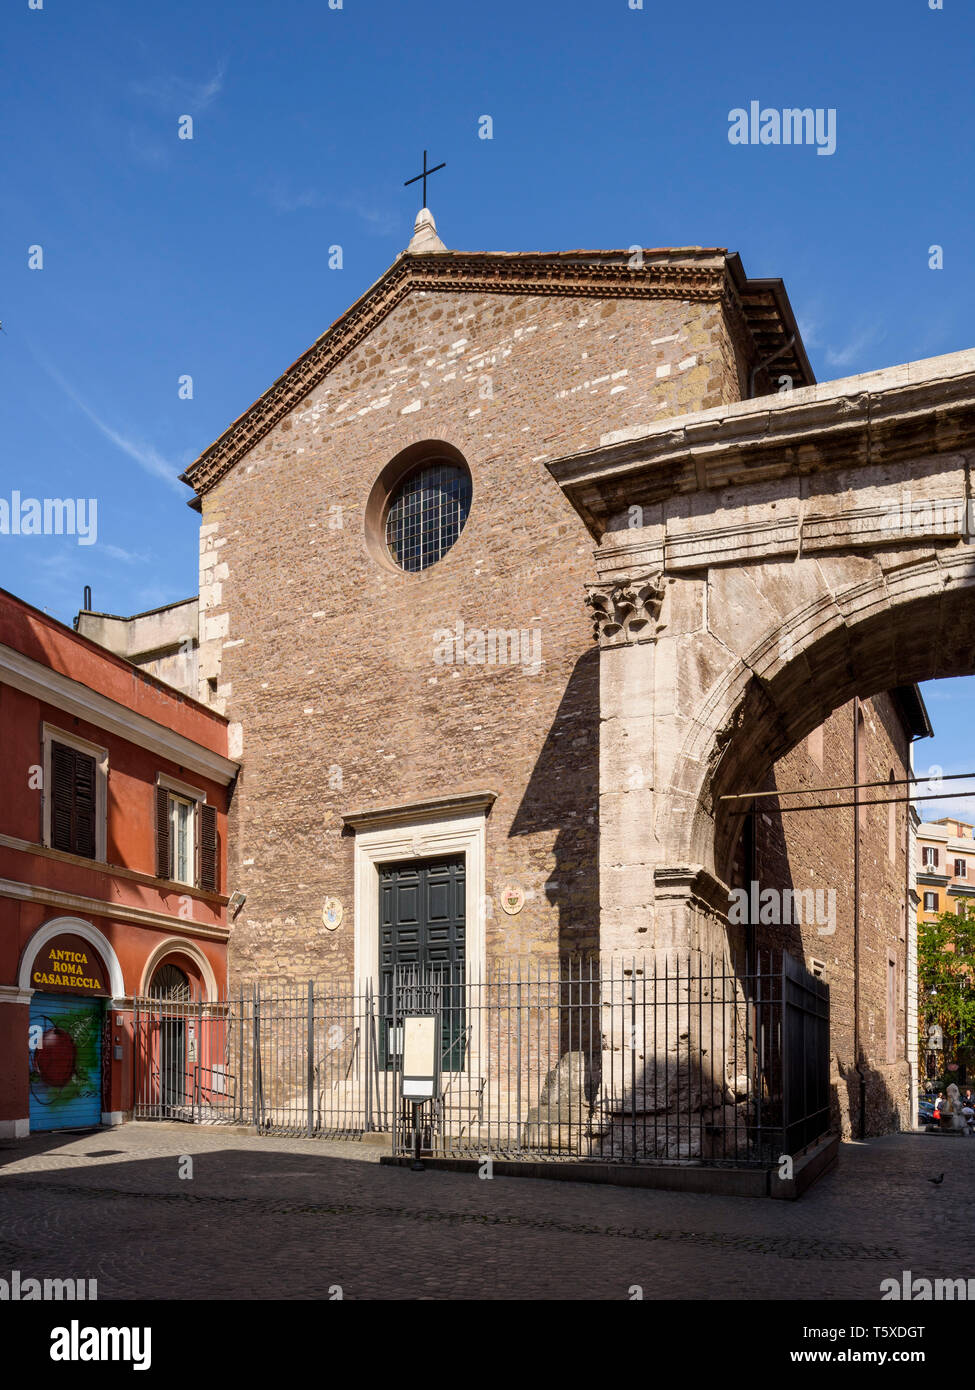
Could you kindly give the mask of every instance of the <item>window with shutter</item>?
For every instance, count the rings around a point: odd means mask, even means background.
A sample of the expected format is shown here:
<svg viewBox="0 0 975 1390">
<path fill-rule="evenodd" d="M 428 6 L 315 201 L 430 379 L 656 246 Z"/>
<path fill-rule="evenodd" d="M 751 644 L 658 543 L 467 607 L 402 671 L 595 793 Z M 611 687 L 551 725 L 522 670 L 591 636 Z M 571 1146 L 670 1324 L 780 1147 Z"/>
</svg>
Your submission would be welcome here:
<svg viewBox="0 0 975 1390">
<path fill-rule="evenodd" d="M 199 808 L 200 814 L 200 887 L 205 890 L 214 892 L 218 890 L 218 856 L 216 808 L 208 803 L 202 803 Z"/>
<path fill-rule="evenodd" d="M 156 872 L 158 878 L 170 879 L 169 793 L 165 787 L 156 785 Z"/>
<path fill-rule="evenodd" d="M 96 857 L 96 761 L 94 757 L 68 745 L 53 741 L 51 751 L 51 847 L 92 859 Z"/>
<path fill-rule="evenodd" d="M 72 853 L 73 773 L 74 750 L 64 745 L 54 743 L 51 752 L 51 847 Z"/>
<path fill-rule="evenodd" d="M 170 834 L 170 856 L 169 877 L 172 881 L 195 886 L 197 877 L 194 801 L 169 792 Z"/>
<path fill-rule="evenodd" d="M 172 882 L 181 883 L 208 891 L 218 891 L 219 870 L 216 809 L 206 803 L 204 791 L 159 772 L 156 787 L 156 816 L 157 876 Z"/>
</svg>

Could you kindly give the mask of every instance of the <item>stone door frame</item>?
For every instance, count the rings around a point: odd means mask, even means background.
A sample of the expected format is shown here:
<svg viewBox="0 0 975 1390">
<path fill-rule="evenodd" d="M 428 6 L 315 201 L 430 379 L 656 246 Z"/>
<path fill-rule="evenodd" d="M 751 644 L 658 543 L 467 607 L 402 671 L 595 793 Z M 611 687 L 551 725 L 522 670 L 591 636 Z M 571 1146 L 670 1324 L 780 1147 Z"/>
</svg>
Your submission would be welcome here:
<svg viewBox="0 0 975 1390">
<path fill-rule="evenodd" d="M 362 996 L 370 983 L 378 992 L 380 918 L 379 867 L 383 864 L 406 860 L 463 855 L 465 862 L 465 959 L 468 979 L 484 979 L 486 963 L 486 817 L 495 797 L 492 792 L 357 813 L 344 819 L 355 832 L 354 861 L 354 994 Z"/>
</svg>

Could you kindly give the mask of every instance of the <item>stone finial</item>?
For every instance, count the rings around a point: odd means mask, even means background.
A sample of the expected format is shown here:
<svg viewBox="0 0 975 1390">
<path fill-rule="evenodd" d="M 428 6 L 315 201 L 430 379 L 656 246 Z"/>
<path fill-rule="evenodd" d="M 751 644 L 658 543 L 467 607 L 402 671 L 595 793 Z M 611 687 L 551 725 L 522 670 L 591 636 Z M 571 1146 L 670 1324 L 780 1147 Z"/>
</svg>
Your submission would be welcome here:
<svg viewBox="0 0 975 1390">
<path fill-rule="evenodd" d="M 427 208 L 422 208 L 418 214 L 415 223 L 413 236 L 407 248 L 407 253 L 418 253 L 441 252 L 448 250 L 437 234 L 436 224 L 432 214 Z"/>
<path fill-rule="evenodd" d="M 592 610 L 594 622 L 594 635 L 601 646 L 616 646 L 655 640 L 661 627 L 659 616 L 664 595 L 663 576 L 658 573 L 624 580 L 591 584 L 587 585 L 586 605 Z"/>
</svg>

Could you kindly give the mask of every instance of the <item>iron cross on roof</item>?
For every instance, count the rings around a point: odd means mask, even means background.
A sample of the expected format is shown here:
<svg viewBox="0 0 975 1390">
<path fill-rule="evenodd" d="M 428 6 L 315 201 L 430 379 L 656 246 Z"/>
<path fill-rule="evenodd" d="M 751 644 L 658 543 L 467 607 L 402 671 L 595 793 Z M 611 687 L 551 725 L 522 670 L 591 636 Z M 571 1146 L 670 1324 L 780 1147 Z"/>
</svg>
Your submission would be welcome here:
<svg viewBox="0 0 975 1390">
<path fill-rule="evenodd" d="M 427 169 L 427 150 L 423 151 L 423 169 L 422 173 L 404 182 L 404 186 L 407 186 L 422 179 L 423 183 L 423 199 L 421 207 L 425 208 L 427 206 L 426 185 L 426 181 L 429 175 L 442 169 L 446 166 L 445 162 L 438 165 L 431 169 Z"/>
</svg>

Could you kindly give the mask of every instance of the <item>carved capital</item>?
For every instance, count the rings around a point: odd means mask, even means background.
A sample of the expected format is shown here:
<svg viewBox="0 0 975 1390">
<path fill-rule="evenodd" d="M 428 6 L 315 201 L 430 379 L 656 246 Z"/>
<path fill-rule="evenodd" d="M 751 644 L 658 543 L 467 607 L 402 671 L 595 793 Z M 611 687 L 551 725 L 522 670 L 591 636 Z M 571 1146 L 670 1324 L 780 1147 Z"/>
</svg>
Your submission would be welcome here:
<svg viewBox="0 0 975 1390">
<path fill-rule="evenodd" d="M 658 621 L 664 594 L 663 574 L 657 573 L 620 580 L 587 585 L 586 605 L 593 611 L 594 635 L 601 647 L 627 645 L 636 642 L 653 642 L 664 625 Z"/>
</svg>

